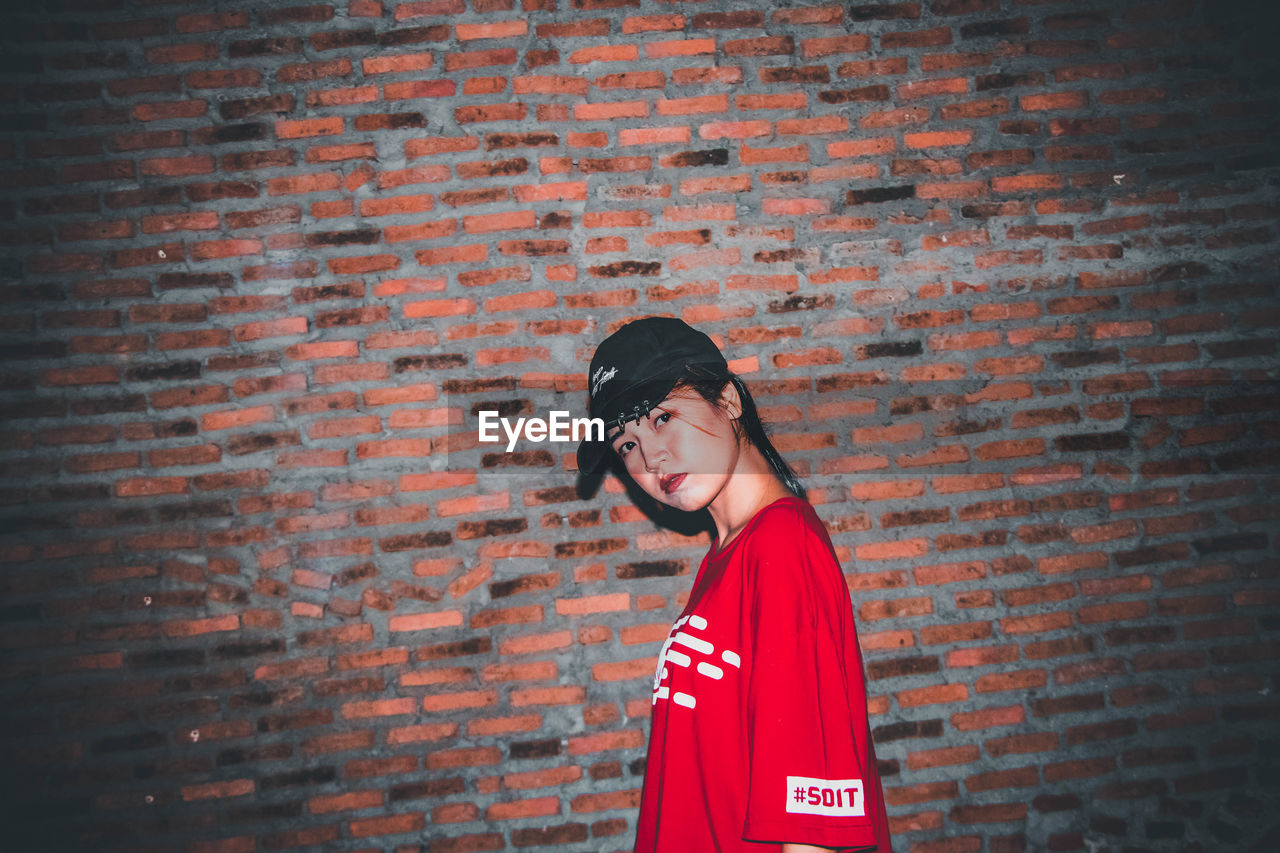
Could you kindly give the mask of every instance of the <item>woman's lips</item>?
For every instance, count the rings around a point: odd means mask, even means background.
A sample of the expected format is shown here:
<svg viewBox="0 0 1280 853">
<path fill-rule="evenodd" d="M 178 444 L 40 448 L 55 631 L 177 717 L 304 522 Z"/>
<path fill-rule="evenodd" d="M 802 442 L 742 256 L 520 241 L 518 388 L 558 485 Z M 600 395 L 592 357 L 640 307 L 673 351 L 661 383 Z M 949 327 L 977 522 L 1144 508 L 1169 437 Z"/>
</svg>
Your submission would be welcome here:
<svg viewBox="0 0 1280 853">
<path fill-rule="evenodd" d="M 682 483 L 685 478 L 686 474 L 683 473 L 664 478 L 660 483 L 664 493 L 670 494 Z"/>
</svg>

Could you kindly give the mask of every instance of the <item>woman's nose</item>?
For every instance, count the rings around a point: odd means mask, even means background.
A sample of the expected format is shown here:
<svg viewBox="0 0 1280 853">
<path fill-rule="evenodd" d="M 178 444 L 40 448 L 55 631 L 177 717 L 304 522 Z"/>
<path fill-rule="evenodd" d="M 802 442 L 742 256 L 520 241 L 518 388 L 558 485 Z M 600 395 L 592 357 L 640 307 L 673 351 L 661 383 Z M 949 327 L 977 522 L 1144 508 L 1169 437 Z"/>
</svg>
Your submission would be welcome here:
<svg viewBox="0 0 1280 853">
<path fill-rule="evenodd" d="M 666 460 L 669 455 L 663 442 L 656 437 L 650 436 L 640 446 L 645 468 L 648 472 L 653 473 L 658 469 L 659 463 Z"/>
</svg>

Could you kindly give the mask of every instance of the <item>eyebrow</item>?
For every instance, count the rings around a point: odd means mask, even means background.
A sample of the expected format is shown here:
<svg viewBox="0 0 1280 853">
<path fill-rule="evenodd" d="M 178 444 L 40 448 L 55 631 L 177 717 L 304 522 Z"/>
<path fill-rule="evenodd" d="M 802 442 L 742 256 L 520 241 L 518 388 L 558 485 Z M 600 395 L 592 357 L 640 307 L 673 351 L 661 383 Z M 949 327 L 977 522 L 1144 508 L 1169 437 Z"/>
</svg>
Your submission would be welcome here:
<svg viewBox="0 0 1280 853">
<path fill-rule="evenodd" d="M 613 435 L 606 434 L 605 440 L 611 445 L 618 439 L 625 435 L 626 429 L 626 424 L 619 425 L 621 426 L 616 425 L 610 428 L 617 430 L 611 434 Z"/>
</svg>

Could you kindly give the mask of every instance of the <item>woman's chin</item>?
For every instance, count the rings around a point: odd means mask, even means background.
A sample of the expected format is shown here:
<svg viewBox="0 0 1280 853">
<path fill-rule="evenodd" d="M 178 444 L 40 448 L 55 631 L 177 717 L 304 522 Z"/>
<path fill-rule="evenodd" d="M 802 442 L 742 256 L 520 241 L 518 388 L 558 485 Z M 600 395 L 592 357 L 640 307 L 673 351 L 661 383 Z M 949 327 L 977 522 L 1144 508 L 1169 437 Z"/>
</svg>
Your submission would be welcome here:
<svg viewBox="0 0 1280 853">
<path fill-rule="evenodd" d="M 709 504 L 710 500 L 699 500 L 698 496 L 679 488 L 675 493 L 656 498 L 663 504 L 674 509 L 687 512 L 693 512 L 703 509 Z"/>
<path fill-rule="evenodd" d="M 660 497 L 654 495 L 654 499 L 665 508 L 685 511 L 686 509 L 684 502 L 672 496 L 664 495 Z"/>
</svg>

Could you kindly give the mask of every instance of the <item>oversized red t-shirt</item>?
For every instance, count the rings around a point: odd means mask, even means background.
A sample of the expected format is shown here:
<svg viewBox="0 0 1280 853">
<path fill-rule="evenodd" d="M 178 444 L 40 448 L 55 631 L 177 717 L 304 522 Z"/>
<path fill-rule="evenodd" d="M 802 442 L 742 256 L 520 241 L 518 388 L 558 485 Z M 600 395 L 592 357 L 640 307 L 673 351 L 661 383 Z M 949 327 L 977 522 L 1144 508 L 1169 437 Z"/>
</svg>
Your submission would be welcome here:
<svg viewBox="0 0 1280 853">
<path fill-rule="evenodd" d="M 697 853 L 780 850 L 782 842 L 807 843 L 863 853 L 891 851 L 889 831 L 866 709 L 865 680 L 847 586 L 824 525 L 807 501 L 788 495 L 762 508 L 720 553 L 715 542 L 700 565 L 688 603 L 672 627 L 660 653 L 653 684 L 652 723 L 635 846 L 636 853 Z"/>
</svg>

